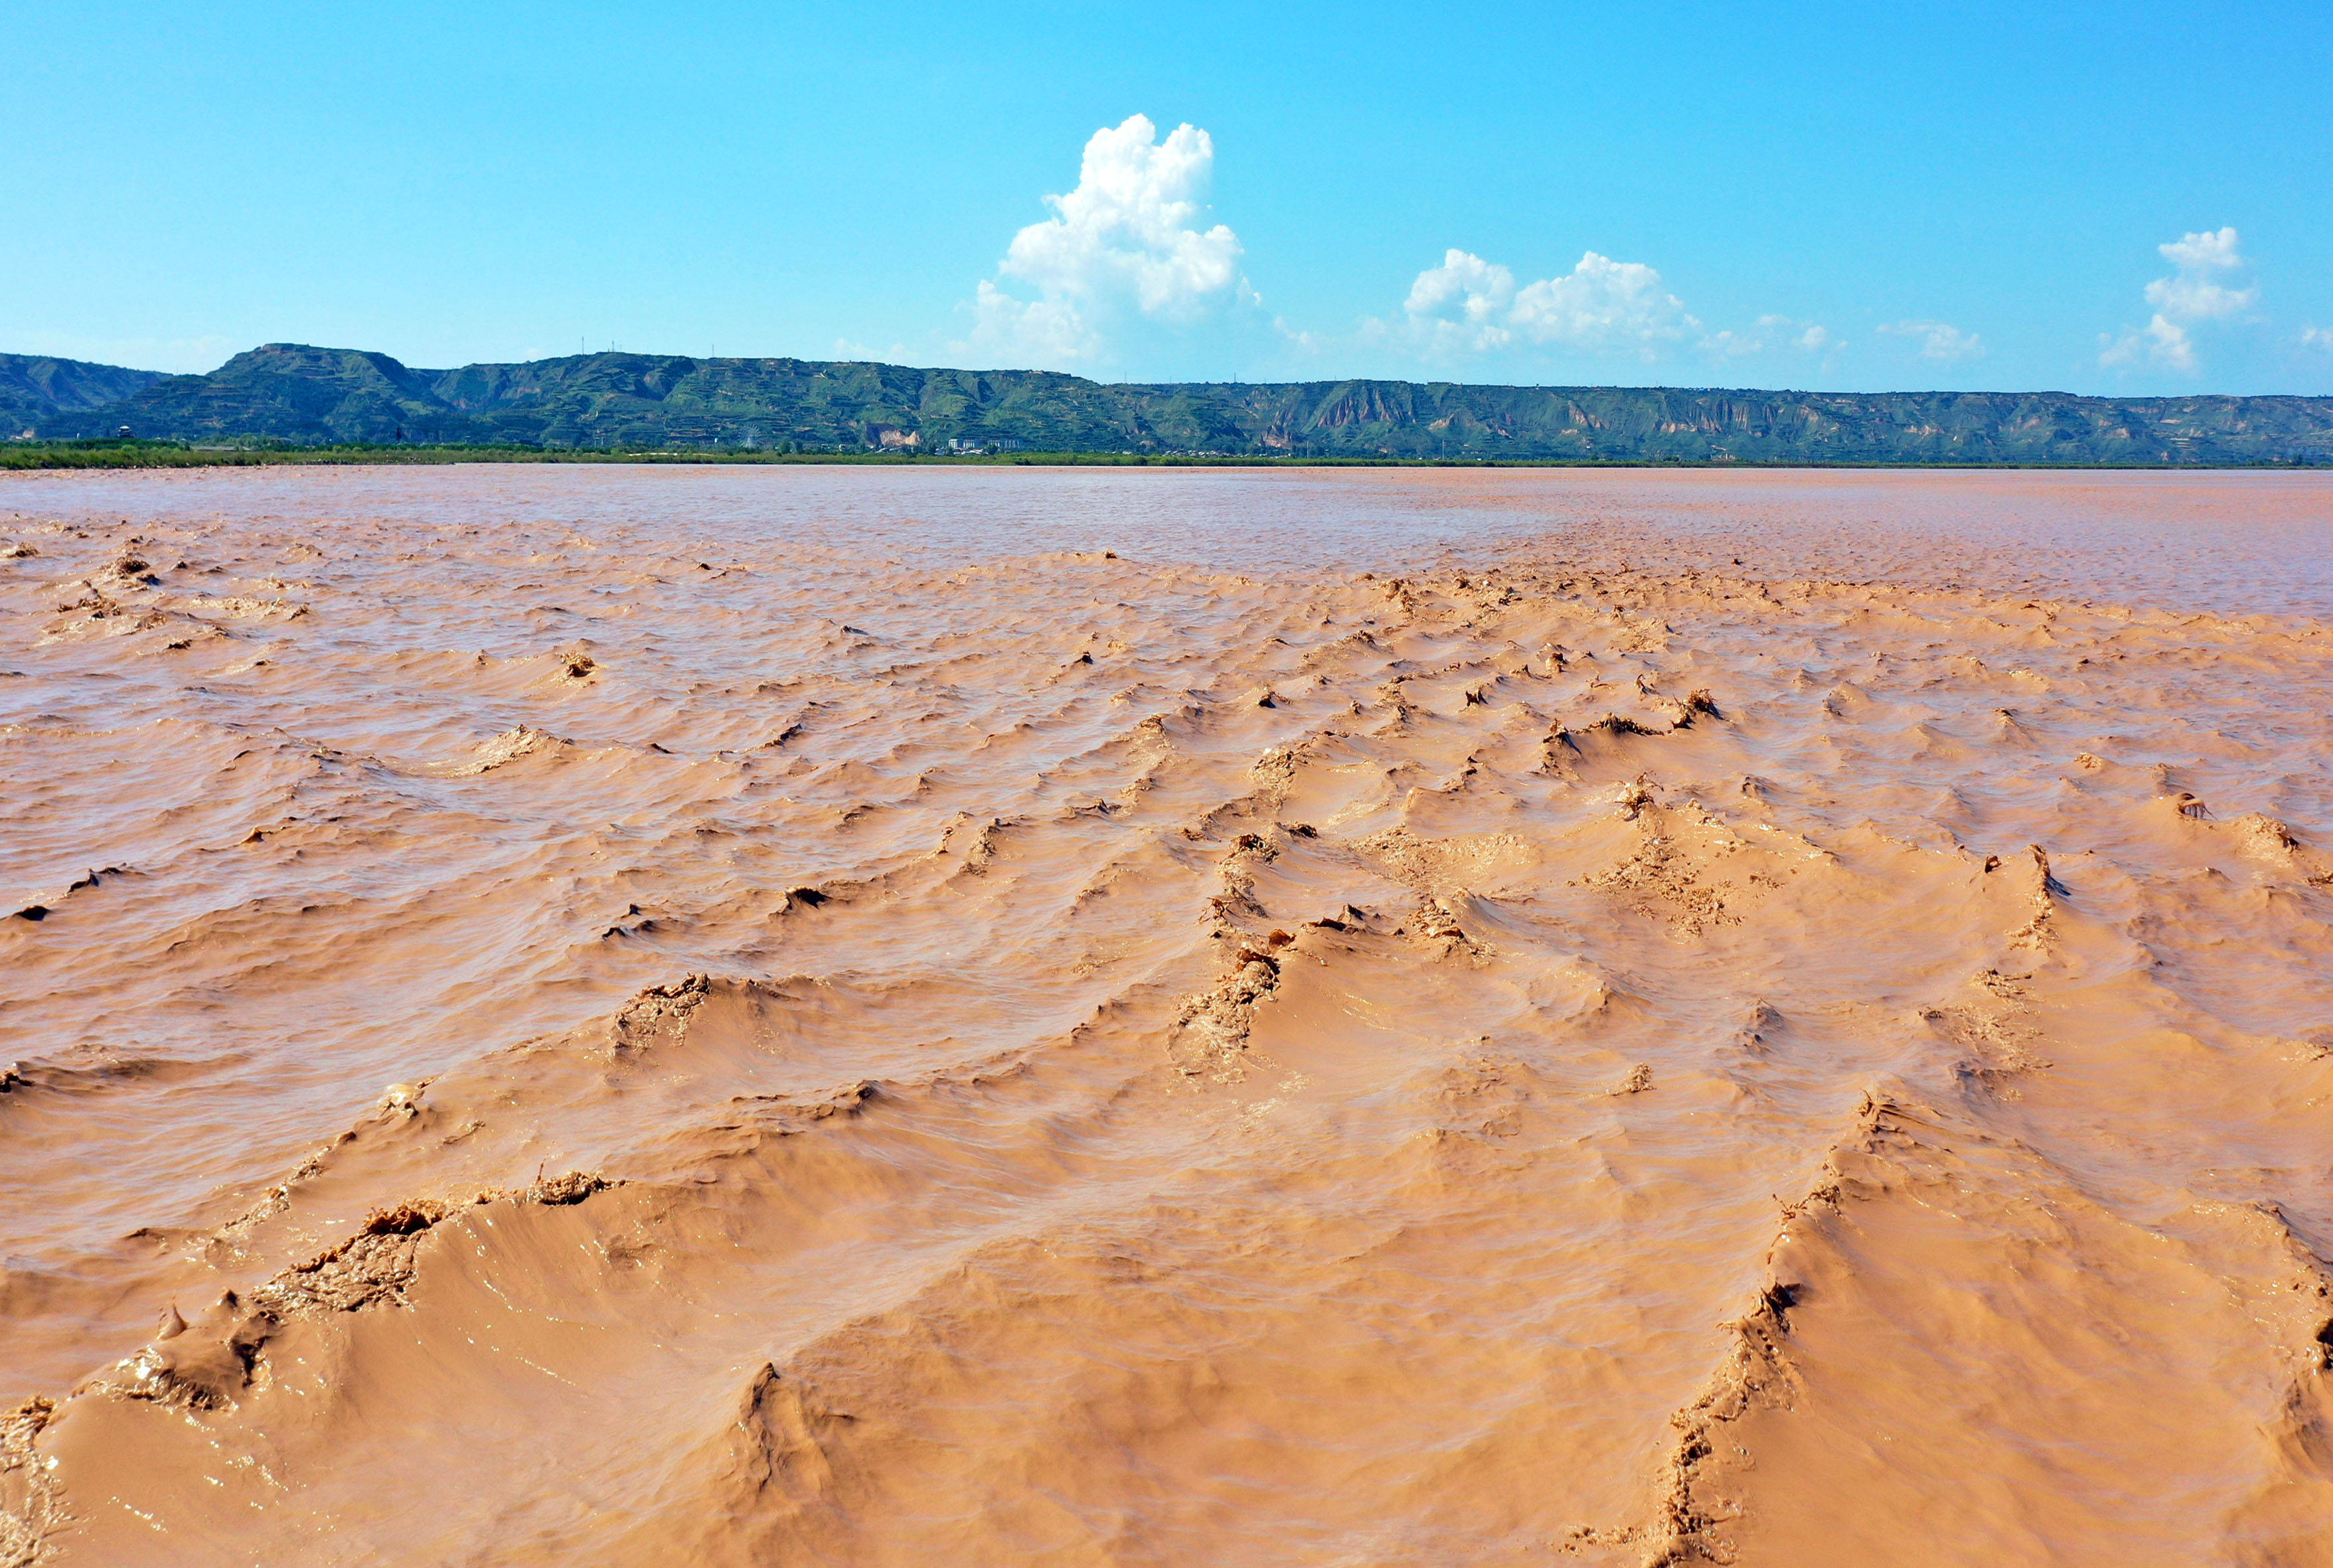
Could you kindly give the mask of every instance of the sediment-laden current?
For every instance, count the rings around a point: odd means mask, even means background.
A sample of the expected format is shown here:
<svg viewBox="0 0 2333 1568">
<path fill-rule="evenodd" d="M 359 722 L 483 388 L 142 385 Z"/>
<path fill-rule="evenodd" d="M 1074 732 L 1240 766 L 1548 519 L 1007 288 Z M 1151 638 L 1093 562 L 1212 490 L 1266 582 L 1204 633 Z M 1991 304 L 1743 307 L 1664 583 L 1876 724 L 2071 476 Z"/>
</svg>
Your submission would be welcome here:
<svg viewBox="0 0 2333 1568">
<path fill-rule="evenodd" d="M 26 477 L 0 482 L 0 1563 L 662 1564 L 2320 1564 L 2333 1547 L 2333 481 L 2309 475 L 1306 473 L 526 467 Z"/>
</svg>

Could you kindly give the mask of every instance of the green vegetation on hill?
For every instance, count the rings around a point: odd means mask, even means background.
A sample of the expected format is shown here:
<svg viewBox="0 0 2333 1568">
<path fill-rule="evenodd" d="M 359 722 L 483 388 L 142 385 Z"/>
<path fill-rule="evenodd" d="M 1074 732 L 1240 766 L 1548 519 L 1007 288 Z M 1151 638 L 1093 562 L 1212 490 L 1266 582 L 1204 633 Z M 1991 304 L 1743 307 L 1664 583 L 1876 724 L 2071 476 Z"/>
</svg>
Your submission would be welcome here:
<svg viewBox="0 0 2333 1568">
<path fill-rule="evenodd" d="M 77 414 L 111 405 L 160 378 L 158 373 L 47 357 L 0 354 L 0 440 L 15 437 L 61 415 Z"/>
<path fill-rule="evenodd" d="M 114 435 L 212 445 L 514 446 L 575 451 L 805 454 L 898 449 L 929 454 L 955 444 L 1025 452 L 1397 461 L 2168 464 L 2333 463 L 2333 397 L 2096 398 L 2053 393 L 1848 394 L 1667 388 L 1528 387 L 1369 380 L 1282 384 L 1102 384 L 1060 373 L 934 369 L 781 359 L 710 359 L 611 352 L 441 371 L 411 368 L 380 353 L 274 344 L 242 354 L 209 375 L 158 378 L 90 366 L 79 370 L 143 378 L 103 404 L 59 402 L 33 425 L 48 441 Z"/>
</svg>

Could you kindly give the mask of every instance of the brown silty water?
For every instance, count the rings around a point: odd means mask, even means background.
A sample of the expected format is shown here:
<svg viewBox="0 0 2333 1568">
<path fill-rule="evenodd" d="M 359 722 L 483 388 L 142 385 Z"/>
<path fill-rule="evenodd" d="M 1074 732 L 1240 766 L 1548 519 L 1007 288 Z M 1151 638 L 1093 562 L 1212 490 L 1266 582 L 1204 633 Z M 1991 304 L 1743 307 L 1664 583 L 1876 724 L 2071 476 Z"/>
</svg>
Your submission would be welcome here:
<svg viewBox="0 0 2333 1568">
<path fill-rule="evenodd" d="M 0 484 L 0 864 L 5 1246 L 0 1563 L 2333 1563 L 2333 482 L 2302 475 L 1050 473 L 526 468 L 16 478 Z"/>
</svg>

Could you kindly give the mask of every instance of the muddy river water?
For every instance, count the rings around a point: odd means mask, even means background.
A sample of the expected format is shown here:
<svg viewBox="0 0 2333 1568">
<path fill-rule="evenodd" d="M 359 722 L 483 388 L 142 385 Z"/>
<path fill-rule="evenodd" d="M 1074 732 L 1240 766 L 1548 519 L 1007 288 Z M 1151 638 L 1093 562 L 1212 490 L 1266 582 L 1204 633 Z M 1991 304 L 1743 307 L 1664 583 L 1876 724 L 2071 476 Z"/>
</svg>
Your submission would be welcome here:
<svg viewBox="0 0 2333 1568">
<path fill-rule="evenodd" d="M 0 493 L 0 1564 L 2321 1564 L 2333 1549 L 2333 475 L 483 467 L 8 476 Z"/>
</svg>

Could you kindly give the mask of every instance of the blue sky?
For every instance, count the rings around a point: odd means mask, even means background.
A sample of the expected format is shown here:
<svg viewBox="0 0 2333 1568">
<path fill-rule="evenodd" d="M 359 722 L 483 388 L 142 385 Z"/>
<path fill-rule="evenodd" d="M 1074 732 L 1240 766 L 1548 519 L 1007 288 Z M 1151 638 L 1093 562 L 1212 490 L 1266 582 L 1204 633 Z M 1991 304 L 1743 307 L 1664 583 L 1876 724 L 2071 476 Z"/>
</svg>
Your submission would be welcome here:
<svg viewBox="0 0 2333 1568">
<path fill-rule="evenodd" d="M 71 5 L 21 0 L 0 64 L 0 349 L 197 370 L 266 339 L 376 348 L 423 367 L 602 349 L 1061 368 L 1112 379 L 1275 379 L 1358 375 L 1535 383 L 2333 393 L 2333 5 L 1329 5 L 833 6 L 524 5 Z"/>
</svg>

